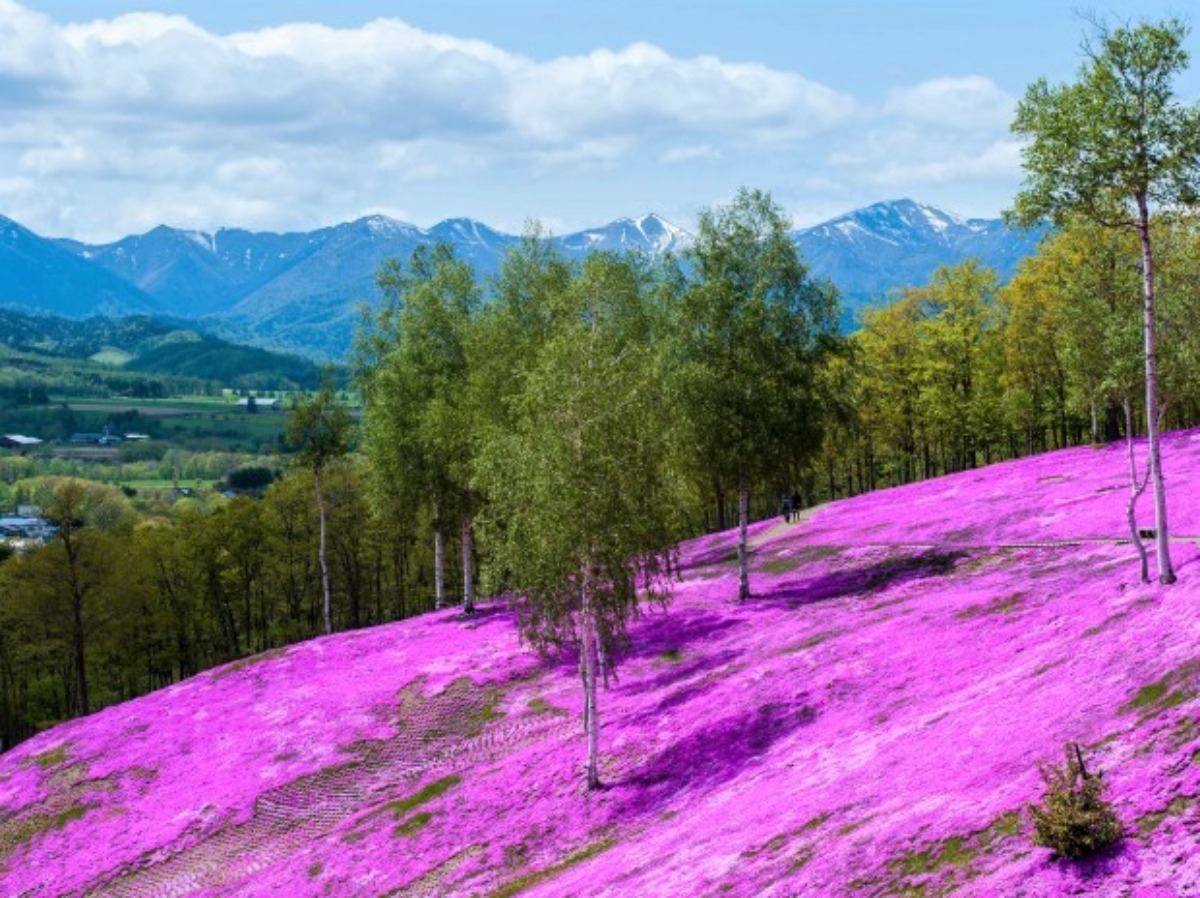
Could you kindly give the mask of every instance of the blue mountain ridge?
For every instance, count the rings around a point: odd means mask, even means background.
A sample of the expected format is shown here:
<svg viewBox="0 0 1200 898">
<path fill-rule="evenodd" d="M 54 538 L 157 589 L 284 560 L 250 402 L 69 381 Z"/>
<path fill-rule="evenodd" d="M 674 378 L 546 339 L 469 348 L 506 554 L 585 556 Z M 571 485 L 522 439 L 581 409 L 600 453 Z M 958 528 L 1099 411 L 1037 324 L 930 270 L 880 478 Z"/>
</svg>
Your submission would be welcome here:
<svg viewBox="0 0 1200 898">
<path fill-rule="evenodd" d="M 340 357 L 350 346 L 361 303 L 376 300 L 375 274 L 387 258 L 407 259 L 417 246 L 446 241 L 484 277 L 497 273 L 505 252 L 521 239 L 468 218 L 449 219 L 426 229 L 378 215 L 309 232 L 259 233 L 226 227 L 210 233 L 162 227 L 100 246 L 41 237 L 0 216 L 0 303 L 48 311 L 71 317 L 149 313 L 202 320 L 211 330 L 251 343 L 321 357 Z M 814 274 L 834 281 L 845 299 L 847 326 L 860 307 L 900 288 L 925 284 L 937 267 L 976 257 L 1008 280 L 1022 259 L 1033 252 L 1042 233 L 1014 230 L 998 219 L 968 219 L 907 199 L 880 202 L 812 227 L 795 230 L 792 236 Z M 682 253 L 690 244 L 692 235 L 655 214 L 551 238 L 565 257 L 576 259 L 598 250 Z"/>
</svg>

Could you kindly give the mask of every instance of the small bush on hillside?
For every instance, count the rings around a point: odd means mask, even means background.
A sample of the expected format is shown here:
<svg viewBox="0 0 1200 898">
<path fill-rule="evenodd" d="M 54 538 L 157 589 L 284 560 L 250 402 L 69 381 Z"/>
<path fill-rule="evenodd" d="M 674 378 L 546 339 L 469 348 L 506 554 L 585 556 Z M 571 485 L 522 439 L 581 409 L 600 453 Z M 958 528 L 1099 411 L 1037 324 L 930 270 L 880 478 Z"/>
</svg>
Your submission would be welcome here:
<svg viewBox="0 0 1200 898">
<path fill-rule="evenodd" d="M 240 491 L 264 489 L 274 481 L 275 477 L 274 471 L 266 467 L 257 466 L 238 469 L 230 473 L 225 480 L 231 489 Z"/>
<path fill-rule="evenodd" d="M 1067 858 L 1077 859 L 1091 855 L 1119 841 L 1123 834 L 1122 826 L 1111 805 L 1103 796 L 1105 785 L 1101 775 L 1090 774 L 1086 768 L 1081 750 L 1077 744 L 1069 743 L 1064 748 L 1066 760 L 1063 766 L 1042 765 L 1040 770 L 1046 789 L 1041 806 L 1033 805 L 1030 809 L 1035 826 L 1034 843 L 1048 848 Z"/>
</svg>

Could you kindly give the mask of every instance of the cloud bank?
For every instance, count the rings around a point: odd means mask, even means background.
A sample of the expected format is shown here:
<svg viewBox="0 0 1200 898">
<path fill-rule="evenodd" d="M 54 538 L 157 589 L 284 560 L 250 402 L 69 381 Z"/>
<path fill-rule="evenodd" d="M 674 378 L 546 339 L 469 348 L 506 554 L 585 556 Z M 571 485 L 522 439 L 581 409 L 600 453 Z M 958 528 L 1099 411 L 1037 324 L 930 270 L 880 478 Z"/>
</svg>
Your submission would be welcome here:
<svg viewBox="0 0 1200 898">
<path fill-rule="evenodd" d="M 1013 101 L 985 78 L 941 79 L 894 91 L 876 106 L 791 71 L 708 56 L 681 59 L 648 42 L 539 61 L 481 41 L 422 31 L 396 19 L 380 19 L 350 30 L 300 23 L 229 35 L 214 34 L 183 17 L 144 13 L 63 25 L 10 0 L 0 4 L 0 211 L 49 233 L 105 238 L 167 222 L 192 226 L 306 227 L 376 208 L 432 218 L 485 213 L 471 207 L 472 196 L 497 198 L 502 183 L 513 189 L 513 220 L 539 210 L 520 208 L 519 189 L 526 188 L 543 206 L 558 190 L 564 207 L 580 203 L 623 175 L 633 183 L 654 183 L 656 170 L 671 171 L 674 190 L 690 185 L 682 170 L 756 185 L 756 171 L 779 171 L 781 160 L 794 159 L 802 182 L 827 168 L 865 184 L 924 178 L 938 180 L 1011 166 L 1012 158 L 996 146 Z M 938 167 L 912 137 L 933 132 L 954 137 L 954 160 Z M 444 208 L 435 213 L 433 197 L 440 187 Z"/>
</svg>

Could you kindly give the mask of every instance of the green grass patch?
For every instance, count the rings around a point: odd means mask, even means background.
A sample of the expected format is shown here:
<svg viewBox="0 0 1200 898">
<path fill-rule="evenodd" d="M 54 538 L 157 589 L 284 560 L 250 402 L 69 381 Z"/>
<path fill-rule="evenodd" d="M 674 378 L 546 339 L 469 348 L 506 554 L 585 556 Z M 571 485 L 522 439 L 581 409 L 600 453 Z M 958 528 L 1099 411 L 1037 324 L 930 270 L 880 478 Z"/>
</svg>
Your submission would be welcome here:
<svg viewBox="0 0 1200 898">
<path fill-rule="evenodd" d="M 811 846 L 806 846 L 797 851 L 796 855 L 793 857 L 789 866 L 789 872 L 793 873 L 805 867 L 811 860 L 815 854 L 815 849 Z"/>
<path fill-rule="evenodd" d="M 801 562 L 797 559 L 793 557 L 781 557 L 761 563 L 758 567 L 758 571 L 762 573 L 778 575 L 788 573 L 795 570 L 800 566 Z"/>
<path fill-rule="evenodd" d="M 727 550 L 718 558 L 712 564 L 724 566 L 738 564 L 738 549 L 736 545 L 732 548 Z"/>
<path fill-rule="evenodd" d="M 956 613 L 955 618 L 959 620 L 969 620 L 984 616 L 1009 614 L 1022 608 L 1024 603 L 1024 595 L 1020 593 L 1015 593 L 1009 596 L 971 606 Z"/>
<path fill-rule="evenodd" d="M 55 814 L 36 814 L 8 823 L 0 834 L 0 869 L 6 856 L 31 841 L 36 837 L 65 827 L 72 821 L 81 819 L 95 805 L 79 804 Z"/>
<path fill-rule="evenodd" d="M 804 545 L 793 551 L 792 557 L 799 562 L 810 563 L 819 561 L 842 554 L 848 547 L 840 545 Z"/>
<path fill-rule="evenodd" d="M 1151 835 L 1168 817 L 1178 817 L 1184 814 L 1197 803 L 1197 798 L 1193 796 L 1177 796 L 1169 802 L 1167 806 L 1160 811 L 1146 813 L 1136 823 L 1140 835 L 1144 837 Z"/>
<path fill-rule="evenodd" d="M 1020 812 L 1010 811 L 993 820 L 987 827 L 976 832 L 929 843 L 894 857 L 887 865 L 887 872 L 882 879 L 859 880 L 852 884 L 856 889 L 868 890 L 873 894 L 888 895 L 925 896 L 934 888 L 933 894 L 944 895 L 954 894 L 975 875 L 974 864 L 981 856 L 996 852 L 999 843 L 1019 834 L 1022 820 Z"/>
<path fill-rule="evenodd" d="M 36 755 L 32 756 L 31 761 L 41 768 L 46 769 L 60 765 L 70 759 L 71 755 L 68 747 L 64 744 Z"/>
<path fill-rule="evenodd" d="M 662 652 L 659 656 L 659 660 L 663 661 L 670 664 L 679 664 L 682 660 L 682 652 L 677 648 L 673 648 Z"/>
<path fill-rule="evenodd" d="M 1035 678 L 1041 676 L 1053 669 L 1065 663 L 1065 659 L 1060 659 L 1040 665 L 1033 672 L 1031 676 Z"/>
<path fill-rule="evenodd" d="M 802 651 L 814 648 L 828 640 L 842 634 L 840 630 L 828 630 L 822 631 L 807 638 L 801 642 L 792 646 L 785 647 L 782 651 L 785 654 L 793 654 Z"/>
<path fill-rule="evenodd" d="M 1195 698 L 1197 694 L 1193 681 L 1200 670 L 1200 662 L 1190 661 L 1168 673 L 1158 680 L 1141 687 L 1128 701 L 1118 709 L 1121 714 L 1138 714 L 1142 723 L 1172 708 L 1182 705 Z"/>
<path fill-rule="evenodd" d="M 461 777 L 457 775 L 450 775 L 427 785 L 417 792 L 407 798 L 388 803 L 385 808 L 393 813 L 394 819 L 398 820 L 410 810 L 414 808 L 439 798 L 452 788 L 461 783 Z"/>
<path fill-rule="evenodd" d="M 324 868 L 323 863 L 318 862 L 311 865 L 308 869 L 308 875 L 310 879 L 316 879 L 323 872 Z"/>
<path fill-rule="evenodd" d="M 195 490 L 210 490 L 217 481 L 209 479 L 186 478 L 177 480 L 176 479 L 146 479 L 124 480 L 118 485 L 127 486 L 139 490 L 170 489 L 174 487 L 185 488 Z"/>
<path fill-rule="evenodd" d="M 544 698 L 539 696 L 532 699 L 528 702 L 528 708 L 536 714 L 548 714 L 558 716 L 568 716 L 568 712 L 564 709 L 547 702 Z"/>
<path fill-rule="evenodd" d="M 428 825 L 432 818 L 432 814 L 428 812 L 421 812 L 407 819 L 398 825 L 393 831 L 393 837 L 400 838 L 411 838 L 416 835 Z"/>
<path fill-rule="evenodd" d="M 504 884 L 491 894 L 491 898 L 507 898 L 547 881 L 573 867 L 599 855 L 613 847 L 616 843 L 615 838 L 609 837 L 596 842 L 569 856 L 562 861 L 539 870 L 529 872 Z"/>
</svg>

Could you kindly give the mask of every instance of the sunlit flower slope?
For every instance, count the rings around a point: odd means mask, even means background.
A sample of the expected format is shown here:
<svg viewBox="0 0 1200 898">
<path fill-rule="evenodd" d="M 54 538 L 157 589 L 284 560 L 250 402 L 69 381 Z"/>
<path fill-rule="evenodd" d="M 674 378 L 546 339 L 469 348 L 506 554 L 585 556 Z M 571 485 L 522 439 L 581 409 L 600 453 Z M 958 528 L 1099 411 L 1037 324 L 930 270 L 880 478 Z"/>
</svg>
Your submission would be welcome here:
<svg viewBox="0 0 1200 898">
<path fill-rule="evenodd" d="M 643 617 L 617 683 L 602 695 L 604 791 L 582 790 L 581 682 L 570 660 L 544 665 L 519 645 L 510 616 L 495 606 L 468 620 L 453 612 L 307 643 L 237 663 L 45 733 L 0 758 L 0 894 L 7 896 L 330 896 L 507 895 L 750 896 L 814 895 L 1144 896 L 1200 895 L 1200 496 L 1200 432 L 1171 434 L 1165 452 L 1179 582 L 1171 588 L 1139 585 L 1132 547 L 1124 542 L 1125 461 L 1122 447 L 1082 448 L 829 504 L 796 526 L 766 521 L 753 528 L 754 599 L 738 606 L 731 533 L 683 546 L 683 578 L 670 609 Z M 1032 844 L 1027 806 L 1042 793 L 1037 764 L 1058 761 L 1066 741 L 1079 741 L 1104 779 L 1128 834 L 1118 851 L 1084 864 L 1066 863 Z"/>
</svg>

